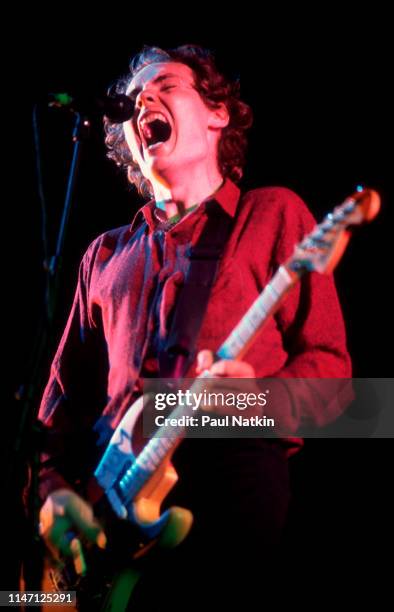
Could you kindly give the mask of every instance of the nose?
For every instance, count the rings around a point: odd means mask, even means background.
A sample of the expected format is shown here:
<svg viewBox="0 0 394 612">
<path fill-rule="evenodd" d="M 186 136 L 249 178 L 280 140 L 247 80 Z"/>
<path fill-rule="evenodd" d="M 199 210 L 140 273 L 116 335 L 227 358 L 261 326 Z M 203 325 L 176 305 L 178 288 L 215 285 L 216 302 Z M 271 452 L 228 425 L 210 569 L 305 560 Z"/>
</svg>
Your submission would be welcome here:
<svg viewBox="0 0 394 612">
<path fill-rule="evenodd" d="M 155 101 L 155 97 L 154 93 L 150 90 L 142 90 L 137 96 L 135 106 L 136 104 L 136 108 L 140 109 L 144 106 L 150 105 L 148 104 L 150 103 L 154 103 Z"/>
</svg>

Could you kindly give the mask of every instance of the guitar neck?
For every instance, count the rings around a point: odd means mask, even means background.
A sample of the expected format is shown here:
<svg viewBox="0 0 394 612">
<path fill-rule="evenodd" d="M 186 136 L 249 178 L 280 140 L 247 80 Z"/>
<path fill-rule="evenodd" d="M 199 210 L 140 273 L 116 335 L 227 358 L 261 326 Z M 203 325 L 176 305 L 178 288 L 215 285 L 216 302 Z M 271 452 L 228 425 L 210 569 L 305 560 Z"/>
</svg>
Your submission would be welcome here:
<svg viewBox="0 0 394 612">
<path fill-rule="evenodd" d="M 218 359 L 241 359 L 258 334 L 260 333 L 271 316 L 277 311 L 286 295 L 297 282 L 301 276 L 301 272 L 295 272 L 285 265 L 281 265 L 270 282 L 266 285 L 263 291 L 254 302 L 245 315 L 220 347 L 216 354 Z"/>
</svg>

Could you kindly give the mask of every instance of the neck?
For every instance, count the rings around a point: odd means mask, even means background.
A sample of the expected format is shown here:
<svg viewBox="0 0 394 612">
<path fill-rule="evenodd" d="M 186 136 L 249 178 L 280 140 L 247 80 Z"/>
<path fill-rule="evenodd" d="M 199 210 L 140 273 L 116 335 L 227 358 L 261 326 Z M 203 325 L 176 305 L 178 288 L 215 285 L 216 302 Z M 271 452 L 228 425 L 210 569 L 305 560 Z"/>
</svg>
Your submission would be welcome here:
<svg viewBox="0 0 394 612">
<path fill-rule="evenodd" d="M 183 172 L 182 176 L 172 177 L 171 181 L 160 182 L 155 180 L 153 183 L 154 194 L 157 207 L 166 212 L 167 217 L 171 217 L 183 213 L 193 206 L 200 203 L 217 191 L 223 182 L 223 178 L 216 167 L 215 170 L 194 168 L 187 173 Z"/>
</svg>

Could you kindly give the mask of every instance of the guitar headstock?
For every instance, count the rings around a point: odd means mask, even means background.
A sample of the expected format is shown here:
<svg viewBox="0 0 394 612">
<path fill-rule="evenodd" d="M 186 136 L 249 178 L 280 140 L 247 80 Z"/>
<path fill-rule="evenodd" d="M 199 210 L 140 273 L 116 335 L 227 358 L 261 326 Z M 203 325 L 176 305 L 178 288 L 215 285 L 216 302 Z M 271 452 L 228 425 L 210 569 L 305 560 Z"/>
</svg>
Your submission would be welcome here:
<svg viewBox="0 0 394 612">
<path fill-rule="evenodd" d="M 300 275 L 306 272 L 315 271 L 322 273 L 329 273 L 335 268 L 345 249 L 350 237 L 350 228 L 372 220 L 378 214 L 380 207 L 380 195 L 372 189 L 360 189 L 335 208 L 332 213 L 327 214 L 323 221 L 314 228 L 295 248 L 294 254 L 286 263 L 286 268 Z"/>
</svg>

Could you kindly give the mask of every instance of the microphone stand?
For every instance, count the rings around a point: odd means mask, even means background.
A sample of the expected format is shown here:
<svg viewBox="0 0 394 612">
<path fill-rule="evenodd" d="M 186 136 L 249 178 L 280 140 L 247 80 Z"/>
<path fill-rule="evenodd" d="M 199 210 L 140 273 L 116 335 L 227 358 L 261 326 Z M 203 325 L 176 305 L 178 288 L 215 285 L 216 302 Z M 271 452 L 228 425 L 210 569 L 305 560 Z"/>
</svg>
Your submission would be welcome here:
<svg viewBox="0 0 394 612">
<path fill-rule="evenodd" d="M 26 538 L 29 542 L 25 545 L 23 564 L 23 582 L 26 590 L 40 590 L 43 570 L 44 547 L 38 530 L 39 516 L 38 480 L 40 436 L 41 429 L 37 417 L 38 406 L 47 375 L 49 351 L 53 343 L 54 321 L 58 300 L 63 252 L 81 154 L 83 141 L 87 138 L 90 125 L 89 120 L 73 109 L 75 118 L 72 135 L 73 149 L 62 213 L 54 255 L 43 263 L 47 275 L 46 292 L 46 310 L 38 327 L 38 331 L 32 352 L 27 382 L 18 391 L 15 395 L 21 407 L 15 441 L 10 457 L 8 479 L 10 488 L 23 479 L 22 471 L 30 463 L 29 486 L 25 502 L 28 514 Z"/>
</svg>

